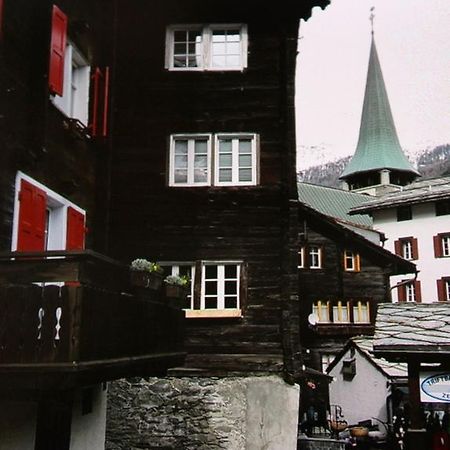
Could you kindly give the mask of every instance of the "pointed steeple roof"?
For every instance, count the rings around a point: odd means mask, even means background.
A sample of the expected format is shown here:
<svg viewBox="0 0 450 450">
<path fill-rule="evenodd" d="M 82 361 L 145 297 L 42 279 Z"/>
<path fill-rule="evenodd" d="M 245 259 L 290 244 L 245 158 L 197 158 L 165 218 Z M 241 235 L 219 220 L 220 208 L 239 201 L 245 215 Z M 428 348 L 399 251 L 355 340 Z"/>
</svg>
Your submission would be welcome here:
<svg viewBox="0 0 450 450">
<path fill-rule="evenodd" d="M 355 153 L 340 177 L 342 179 L 358 173 L 376 171 L 383 169 L 388 169 L 408 172 L 416 176 L 420 175 L 412 166 L 401 149 L 394 123 L 374 39 L 372 32 L 372 39 L 364 100 L 358 143 Z"/>
</svg>

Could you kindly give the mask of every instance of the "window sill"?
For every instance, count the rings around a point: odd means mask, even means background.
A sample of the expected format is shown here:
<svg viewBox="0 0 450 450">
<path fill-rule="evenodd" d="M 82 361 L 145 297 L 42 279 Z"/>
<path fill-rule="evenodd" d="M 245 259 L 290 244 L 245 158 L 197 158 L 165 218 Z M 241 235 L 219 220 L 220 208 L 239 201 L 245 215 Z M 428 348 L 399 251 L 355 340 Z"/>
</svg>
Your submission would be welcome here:
<svg viewBox="0 0 450 450">
<path fill-rule="evenodd" d="M 242 317 L 242 309 L 225 309 L 217 310 L 211 309 L 209 310 L 185 310 L 186 318 L 238 318 Z"/>
</svg>

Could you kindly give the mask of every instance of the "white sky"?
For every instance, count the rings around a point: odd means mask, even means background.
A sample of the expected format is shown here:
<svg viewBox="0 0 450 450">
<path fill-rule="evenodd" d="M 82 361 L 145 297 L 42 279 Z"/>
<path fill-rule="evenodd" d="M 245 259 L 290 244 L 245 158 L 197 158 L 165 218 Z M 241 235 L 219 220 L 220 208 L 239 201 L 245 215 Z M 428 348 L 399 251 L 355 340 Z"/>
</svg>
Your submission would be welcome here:
<svg viewBox="0 0 450 450">
<path fill-rule="evenodd" d="M 330 5 L 323 11 L 315 7 L 312 17 L 306 22 L 301 22 L 296 89 L 298 164 L 299 169 L 354 153 L 357 142 L 370 47 L 370 7 L 375 5 L 375 40 L 394 119 L 401 144 L 405 151 L 415 151 L 442 144 L 450 143 L 450 0 L 332 0 Z"/>
</svg>

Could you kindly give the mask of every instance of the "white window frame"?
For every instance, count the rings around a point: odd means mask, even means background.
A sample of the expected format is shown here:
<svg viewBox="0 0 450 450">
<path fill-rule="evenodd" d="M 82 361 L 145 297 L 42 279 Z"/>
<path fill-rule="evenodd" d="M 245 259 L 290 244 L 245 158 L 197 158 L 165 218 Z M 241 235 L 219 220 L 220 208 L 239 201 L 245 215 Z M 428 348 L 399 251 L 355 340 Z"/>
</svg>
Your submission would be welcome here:
<svg viewBox="0 0 450 450">
<path fill-rule="evenodd" d="M 166 31 L 166 41 L 165 68 L 171 71 L 242 71 L 247 67 L 248 39 L 247 25 L 243 24 L 179 24 L 169 26 Z M 219 30 L 227 31 L 239 29 L 240 35 L 240 64 L 233 66 L 213 66 L 212 58 L 213 58 L 212 50 L 213 46 L 212 41 L 213 32 Z M 174 31 L 194 31 L 196 30 L 201 31 L 201 43 L 197 44 L 201 46 L 199 54 L 199 64 L 195 67 L 179 67 L 174 65 Z"/>
<path fill-rule="evenodd" d="M 298 253 L 298 268 L 305 268 L 305 247 L 301 247 Z"/>
<path fill-rule="evenodd" d="M 195 262 L 168 262 L 164 261 L 159 263 L 163 267 L 170 268 L 170 275 L 176 276 L 180 276 L 180 266 L 190 267 L 191 274 L 190 277 L 190 288 L 188 296 L 190 303 L 190 308 L 193 309 L 194 293 L 195 271 Z"/>
<path fill-rule="evenodd" d="M 214 154 L 215 170 L 214 184 L 218 186 L 247 186 L 256 185 L 258 181 L 257 176 L 259 169 L 257 166 L 257 150 L 258 146 L 257 139 L 257 135 L 253 133 L 248 134 L 244 133 L 218 133 L 215 135 L 214 144 L 215 150 Z M 220 140 L 223 139 L 232 140 L 232 164 L 231 168 L 232 172 L 232 181 L 219 181 L 220 171 L 220 157 L 219 153 L 220 149 Z M 251 140 L 251 181 L 239 181 L 239 144 L 240 140 Z"/>
<path fill-rule="evenodd" d="M 353 323 L 362 324 L 364 324 L 371 323 L 370 318 L 370 303 L 367 301 L 357 301 L 356 304 L 353 304 Z"/>
<path fill-rule="evenodd" d="M 405 296 L 406 302 L 415 302 L 416 300 L 416 296 L 415 287 L 413 283 L 408 283 L 406 284 L 405 285 Z"/>
<path fill-rule="evenodd" d="M 228 262 L 202 261 L 201 283 L 200 306 L 200 310 L 240 310 L 240 298 L 241 276 L 241 262 Z M 206 308 L 206 294 L 205 290 L 206 274 L 206 266 L 217 266 L 217 308 Z M 235 308 L 225 308 L 225 281 L 236 281 L 236 302 L 237 304 Z M 236 279 L 232 278 L 225 278 L 225 267 L 226 265 L 236 266 Z"/>
<path fill-rule="evenodd" d="M 444 279 L 444 292 L 447 301 L 450 301 L 450 279 Z"/>
<path fill-rule="evenodd" d="M 169 176 L 169 185 L 174 187 L 183 186 L 191 187 L 196 186 L 207 186 L 211 185 L 212 148 L 211 150 L 212 134 L 175 134 L 170 136 Z M 187 182 L 175 182 L 175 145 L 176 141 L 181 141 L 186 140 L 188 144 L 187 165 Z M 206 166 L 207 172 L 207 180 L 203 182 L 195 181 L 195 140 L 207 140 L 207 162 Z"/>
<path fill-rule="evenodd" d="M 309 268 L 312 269 L 321 269 L 322 267 L 322 249 L 320 246 L 316 245 L 310 245 L 308 249 L 308 260 Z M 312 264 L 313 260 L 316 255 L 317 257 L 317 264 Z M 316 251 L 312 249 L 317 249 L 317 251 Z"/>
<path fill-rule="evenodd" d="M 64 114 L 68 117 L 79 120 L 84 126 L 88 126 L 89 102 L 90 70 L 90 66 L 87 60 L 72 42 L 68 41 L 66 45 L 64 64 L 63 96 L 55 95 L 51 95 L 51 100 L 56 107 Z"/>
<path fill-rule="evenodd" d="M 317 323 L 321 324 L 324 323 L 331 323 L 330 306 L 330 302 L 328 301 L 321 301 L 319 300 L 313 304 L 313 313 L 317 318 Z"/>
<path fill-rule="evenodd" d="M 402 255 L 404 259 L 409 260 L 413 260 L 413 244 L 411 239 L 403 239 L 401 240 L 400 240 L 402 248 Z"/>
<path fill-rule="evenodd" d="M 327 373 L 327 370 L 326 370 L 335 358 L 337 356 L 334 354 L 327 354 L 323 353 L 319 356 L 321 356 L 321 368 L 323 373 Z"/>
<path fill-rule="evenodd" d="M 45 192 L 47 197 L 47 207 L 49 212 L 48 221 L 47 246 L 46 250 L 66 250 L 67 228 L 67 212 L 70 207 L 86 216 L 86 211 L 50 189 L 24 173 L 19 171 L 16 176 L 15 185 L 14 211 L 13 220 L 13 230 L 11 250 L 17 252 L 19 221 L 19 216 L 20 204 L 19 195 L 21 187 L 21 181 L 25 180 Z"/>
<path fill-rule="evenodd" d="M 441 239 L 442 256 L 445 257 L 450 257 L 450 235 L 445 235 L 447 236 L 442 236 Z"/>
<path fill-rule="evenodd" d="M 344 267 L 345 271 L 352 272 L 359 272 L 360 270 L 360 259 L 359 254 L 352 251 L 345 250 L 344 253 Z"/>
</svg>

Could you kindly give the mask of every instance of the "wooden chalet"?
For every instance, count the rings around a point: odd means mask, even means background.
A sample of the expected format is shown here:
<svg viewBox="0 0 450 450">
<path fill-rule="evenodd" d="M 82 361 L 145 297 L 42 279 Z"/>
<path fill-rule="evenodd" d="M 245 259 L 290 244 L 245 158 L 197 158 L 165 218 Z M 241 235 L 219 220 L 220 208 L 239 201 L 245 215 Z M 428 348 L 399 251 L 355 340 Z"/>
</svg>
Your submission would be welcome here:
<svg viewBox="0 0 450 450">
<path fill-rule="evenodd" d="M 107 155 L 111 144 L 108 120 L 109 116 L 111 51 L 109 31 L 113 16 L 105 2 L 85 1 L 6 0 L 0 2 L 0 176 L 0 381 L 0 447 L 51 450 L 101 447 L 101 436 L 96 427 L 104 428 L 106 390 L 101 386 L 102 382 L 124 376 L 165 374 L 169 367 L 182 364 L 183 314 L 158 301 L 158 292 L 151 298 L 135 294 L 129 284 L 129 270 L 127 266 L 89 249 L 104 251 L 105 231 L 102 220 L 106 206 L 102 180 L 106 179 Z"/>
<path fill-rule="evenodd" d="M 165 266 L 167 274 L 187 274 L 192 278 L 191 291 L 185 307 L 187 320 L 186 365 L 192 373 L 210 375 L 237 373 L 283 373 L 291 379 L 299 368 L 298 276 L 296 266 L 298 229 L 297 220 L 296 159 L 294 101 L 294 81 L 299 17 L 308 18 L 314 5 L 323 6 L 328 2 L 323 0 L 261 4 L 253 0 L 223 2 L 166 0 L 153 2 L 121 1 L 116 3 L 116 38 L 114 75 L 110 199 L 108 230 L 110 254 L 123 261 L 150 254 Z"/>
<path fill-rule="evenodd" d="M 377 304 L 390 300 L 389 277 L 395 274 L 416 272 L 414 264 L 386 250 L 379 244 L 380 234 L 370 228 L 370 218 L 363 216 L 351 216 L 347 214 L 349 208 L 365 201 L 367 196 L 337 189 L 299 183 L 299 197 L 302 202 L 299 206 L 299 220 L 302 225 L 299 240 L 298 266 L 299 276 L 299 290 L 301 297 L 301 330 L 302 344 L 306 352 L 305 363 L 311 368 L 325 372 L 326 367 L 342 349 L 350 337 L 360 335 L 373 335 Z"/>
</svg>

